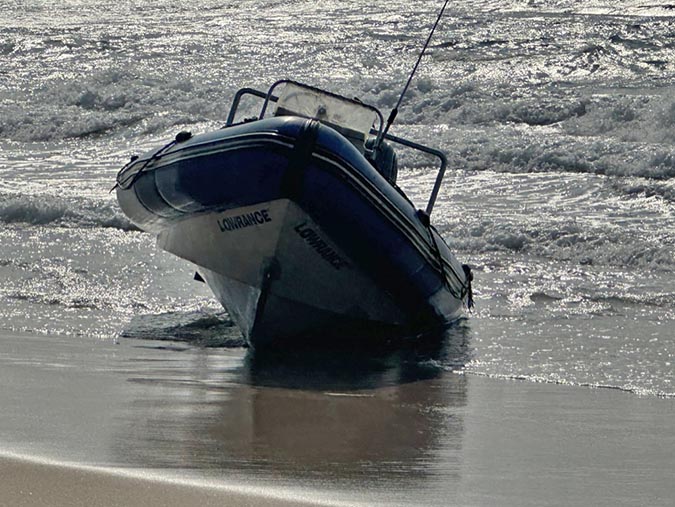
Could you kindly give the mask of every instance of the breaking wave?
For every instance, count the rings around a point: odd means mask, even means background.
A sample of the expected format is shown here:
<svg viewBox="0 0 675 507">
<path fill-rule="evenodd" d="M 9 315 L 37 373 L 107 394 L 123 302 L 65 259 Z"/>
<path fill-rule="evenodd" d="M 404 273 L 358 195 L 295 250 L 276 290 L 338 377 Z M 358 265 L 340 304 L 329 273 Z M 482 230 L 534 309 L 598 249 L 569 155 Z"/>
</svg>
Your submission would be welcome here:
<svg viewBox="0 0 675 507">
<path fill-rule="evenodd" d="M 587 228 L 577 224 L 557 225 L 555 229 L 547 222 L 539 227 L 535 225 L 524 227 L 520 224 L 516 226 L 499 222 L 483 220 L 479 222 L 471 222 L 447 231 L 448 240 L 452 247 L 464 251 L 483 254 L 494 252 L 516 252 L 586 266 L 597 265 L 616 266 L 671 271 L 675 269 L 675 256 L 672 243 L 665 238 L 640 238 L 633 230 L 602 230 Z"/>
<path fill-rule="evenodd" d="M 450 169 L 485 170 L 514 173 L 549 172 L 594 174 L 616 177 L 637 177 L 657 181 L 671 181 L 675 176 L 675 94 L 670 88 L 655 90 L 640 88 L 639 93 L 626 89 L 596 91 L 558 86 L 531 87 L 524 91 L 508 86 L 501 88 L 465 80 L 452 86 L 440 79 L 419 78 L 410 89 L 392 132 L 443 150 L 448 156 Z M 350 83 L 354 93 L 366 102 L 372 103 L 386 113 L 397 104 L 399 88 L 393 81 L 362 83 Z M 429 165 L 429 158 L 402 151 L 400 163 L 405 168 L 421 168 Z M 672 201 L 673 191 L 662 185 L 652 185 L 646 192 L 654 192 Z"/>
<path fill-rule="evenodd" d="M 65 198 L 45 195 L 36 195 L 31 197 L 11 195 L 0 195 L 0 221 L 9 224 L 52 225 L 66 227 L 98 227 L 118 229 L 125 231 L 135 231 L 139 229 L 123 215 L 115 203 L 82 199 Z"/>
<path fill-rule="evenodd" d="M 452 246 L 462 250 L 481 254 L 493 252 L 512 252 L 540 256 L 550 259 L 588 266 L 595 265 L 618 266 L 637 268 L 645 268 L 670 271 L 675 269 L 675 258 L 673 254 L 673 245 L 656 241 L 648 244 L 626 237 L 625 233 L 615 233 L 603 234 L 571 230 L 567 231 L 548 232 L 533 230 L 524 232 L 512 230 L 497 224 L 475 228 L 465 236 L 453 235 L 451 242 Z"/>
<path fill-rule="evenodd" d="M 451 169 L 492 170 L 504 172 L 563 172 L 646 178 L 643 190 L 673 201 L 673 187 L 652 183 L 675 178 L 675 100 L 664 91 L 636 96 L 618 92 L 598 94 L 532 88 L 525 94 L 513 97 L 513 89 L 486 88 L 478 82 L 464 81 L 453 86 L 430 78 L 419 78 L 411 89 L 393 132 L 442 149 L 449 155 Z M 82 80 L 49 81 L 28 97 L 0 98 L 0 134 L 10 139 L 26 142 L 47 141 L 115 134 L 127 138 L 142 137 L 189 125 L 210 128 L 220 126 L 226 117 L 233 91 L 198 84 L 187 77 L 170 81 L 141 77 L 129 71 L 104 71 Z M 371 81 L 346 87 L 365 101 L 373 103 L 385 113 L 395 105 L 400 90 L 392 81 Z M 404 168 L 420 167 L 430 163 L 425 158 L 403 153 L 400 161 Z"/>
<path fill-rule="evenodd" d="M 22 92 L 16 92 L 0 101 L 0 134 L 7 138 L 23 142 L 52 141 L 69 138 L 81 138 L 121 132 L 136 136 L 160 132 L 173 126 L 212 121 L 225 121 L 230 98 L 220 100 L 223 92 L 208 88 L 198 88 L 187 78 L 168 81 L 157 78 L 139 76 L 123 71 L 104 71 L 73 80 L 49 81 L 27 96 Z"/>
</svg>

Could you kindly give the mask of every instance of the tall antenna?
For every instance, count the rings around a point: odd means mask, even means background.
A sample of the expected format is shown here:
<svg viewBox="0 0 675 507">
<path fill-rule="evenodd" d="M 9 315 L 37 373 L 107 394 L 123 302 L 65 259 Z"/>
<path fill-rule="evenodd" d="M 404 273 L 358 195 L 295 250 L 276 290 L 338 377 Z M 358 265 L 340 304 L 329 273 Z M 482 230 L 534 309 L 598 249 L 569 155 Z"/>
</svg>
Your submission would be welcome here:
<svg viewBox="0 0 675 507">
<path fill-rule="evenodd" d="M 396 105 L 389 115 L 387 122 L 380 139 L 383 139 L 386 135 L 390 127 L 393 123 L 398 113 L 399 108 L 413 78 L 422 59 L 422 58 L 426 51 L 434 33 L 440 21 L 449 2 L 449 0 L 445 0 L 445 2 L 439 13 L 437 18 L 427 39 L 409 76 Z"/>
</svg>

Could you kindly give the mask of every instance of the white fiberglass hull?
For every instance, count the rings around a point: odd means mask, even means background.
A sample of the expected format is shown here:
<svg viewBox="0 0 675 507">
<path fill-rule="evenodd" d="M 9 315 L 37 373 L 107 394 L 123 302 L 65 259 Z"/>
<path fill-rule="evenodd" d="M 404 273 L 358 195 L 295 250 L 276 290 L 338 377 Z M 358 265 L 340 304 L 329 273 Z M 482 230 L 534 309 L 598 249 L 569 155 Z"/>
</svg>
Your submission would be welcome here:
<svg viewBox="0 0 675 507">
<path fill-rule="evenodd" d="M 195 215 L 163 230 L 157 238 L 161 248 L 196 264 L 200 274 L 252 344 L 260 344 L 297 336 L 312 341 L 312 334 L 346 328 L 345 324 L 382 326 L 394 328 L 407 323 L 400 320 L 403 313 L 391 299 L 343 253 L 299 207 L 286 198 L 257 205 L 220 212 Z"/>
</svg>

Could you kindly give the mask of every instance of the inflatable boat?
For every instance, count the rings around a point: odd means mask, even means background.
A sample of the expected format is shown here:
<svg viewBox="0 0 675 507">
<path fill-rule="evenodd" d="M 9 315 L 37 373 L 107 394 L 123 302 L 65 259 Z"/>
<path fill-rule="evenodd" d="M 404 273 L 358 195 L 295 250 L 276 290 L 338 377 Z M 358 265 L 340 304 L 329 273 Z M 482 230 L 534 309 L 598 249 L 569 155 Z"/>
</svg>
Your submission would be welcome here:
<svg viewBox="0 0 675 507">
<path fill-rule="evenodd" d="M 284 80 L 274 83 L 267 93 L 245 87 L 236 94 L 225 128 L 199 135 L 182 132 L 167 145 L 131 160 L 117 175 L 117 199 L 124 213 L 141 229 L 157 236 L 159 247 L 195 264 L 197 280 L 205 281 L 252 346 L 281 346 L 295 339 L 318 345 L 327 341 L 409 336 L 455 321 L 471 301 L 471 269 L 460 263 L 431 224 L 429 218 L 446 167 L 445 156 L 436 150 L 384 133 L 382 114 L 372 106 L 297 82 Z M 441 167 L 427 209 L 419 211 L 396 185 L 397 161 L 393 144 L 438 156 Z M 235 121 L 243 97 L 263 102 L 259 114 L 241 121 Z"/>
</svg>

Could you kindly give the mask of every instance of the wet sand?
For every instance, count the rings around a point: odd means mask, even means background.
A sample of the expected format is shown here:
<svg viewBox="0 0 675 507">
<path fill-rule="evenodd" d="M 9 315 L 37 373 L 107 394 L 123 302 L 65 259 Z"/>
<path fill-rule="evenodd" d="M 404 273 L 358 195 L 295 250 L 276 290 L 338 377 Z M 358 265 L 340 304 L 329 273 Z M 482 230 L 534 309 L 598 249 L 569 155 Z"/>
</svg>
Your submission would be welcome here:
<svg viewBox="0 0 675 507">
<path fill-rule="evenodd" d="M 256 355 L 241 349 L 207 349 L 177 343 L 133 340 L 103 341 L 71 336 L 0 336 L 0 505 L 27 506 L 51 505 L 362 505 L 571 506 L 671 505 L 675 492 L 675 432 L 673 399 L 644 398 L 620 391 L 492 379 L 453 372 L 451 365 L 463 359 L 463 345 L 451 344 L 426 356 L 403 351 L 364 359 L 352 354 L 284 358 Z"/>
<path fill-rule="evenodd" d="M 145 475 L 136 471 L 130 473 L 122 470 L 84 468 L 17 458 L 0 457 L 0 475 L 2 482 L 0 489 L 0 505 L 16 507 L 93 507 L 134 506 L 157 507 L 213 506 L 254 507 L 309 506 L 317 504 L 310 501 L 305 502 L 298 498 L 287 500 L 267 496 L 261 493 L 237 491 L 233 489 L 207 485 L 193 485 Z"/>
</svg>

